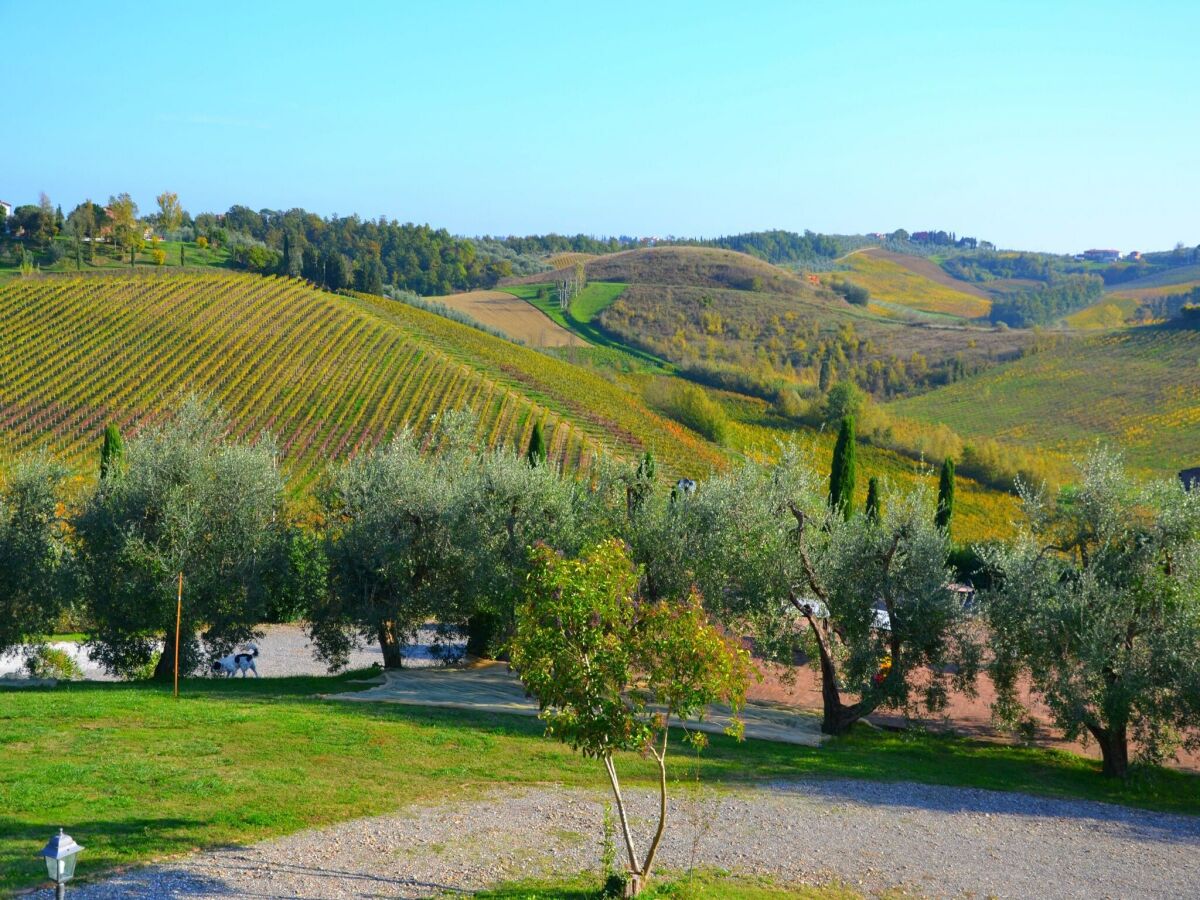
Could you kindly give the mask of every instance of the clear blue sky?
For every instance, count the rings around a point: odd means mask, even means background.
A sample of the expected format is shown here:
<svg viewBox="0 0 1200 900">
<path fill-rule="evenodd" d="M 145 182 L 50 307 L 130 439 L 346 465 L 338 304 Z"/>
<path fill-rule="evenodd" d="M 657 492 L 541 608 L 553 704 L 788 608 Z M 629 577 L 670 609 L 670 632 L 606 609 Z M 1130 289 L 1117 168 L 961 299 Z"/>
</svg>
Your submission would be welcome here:
<svg viewBox="0 0 1200 900">
<path fill-rule="evenodd" d="M 463 234 L 559 232 L 708 235 L 771 227 L 839 232 L 941 228 L 992 239 L 1003 245 L 1068 251 L 1095 246 L 1141 249 L 1200 244 L 1200 118 L 1195 103 L 1200 3 L 999 3 L 607 2 L 603 3 L 211 2 L 117 8 L 91 2 L 40 3 L 0 0 L 0 76 L 6 111 L 0 148 L 0 199 L 33 203 L 42 189 L 65 207 L 127 189 L 146 211 L 162 189 L 176 190 L 189 211 L 222 210 L 232 204 L 427 221 Z"/>
</svg>

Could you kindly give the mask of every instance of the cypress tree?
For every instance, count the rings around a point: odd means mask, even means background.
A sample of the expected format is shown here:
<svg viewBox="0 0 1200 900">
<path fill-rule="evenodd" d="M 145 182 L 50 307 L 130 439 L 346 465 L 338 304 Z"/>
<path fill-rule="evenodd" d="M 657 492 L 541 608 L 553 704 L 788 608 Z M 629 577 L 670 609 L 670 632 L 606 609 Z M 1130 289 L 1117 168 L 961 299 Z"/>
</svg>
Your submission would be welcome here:
<svg viewBox="0 0 1200 900">
<path fill-rule="evenodd" d="M 937 527 L 949 533 L 953 516 L 955 496 L 955 469 L 953 460 L 947 457 L 942 464 L 939 480 L 936 516 L 935 520 Z"/>
<path fill-rule="evenodd" d="M 548 454 L 542 424 L 540 420 L 535 423 L 528 447 L 526 457 L 530 465 L 535 467 L 546 463 Z"/>
<path fill-rule="evenodd" d="M 185 266 L 185 247 L 182 242 L 179 249 L 179 263 L 180 267 Z"/>
<path fill-rule="evenodd" d="M 878 478 L 874 476 L 869 478 L 867 495 L 865 509 L 866 518 L 873 523 L 878 523 L 881 517 L 882 512 Z"/>
<path fill-rule="evenodd" d="M 848 521 L 853 512 L 853 499 L 856 481 L 856 449 L 855 426 L 853 417 L 847 416 L 842 421 L 834 452 L 830 480 L 830 490 L 829 501 L 832 508 L 841 512 Z"/>
<path fill-rule="evenodd" d="M 291 248 L 290 235 L 288 231 L 284 229 L 283 236 L 280 269 L 282 275 L 287 276 L 291 274 L 292 262 L 292 253 Z"/>
<path fill-rule="evenodd" d="M 117 426 L 109 423 L 106 427 L 103 437 L 100 462 L 100 477 L 103 481 L 111 476 L 115 477 L 119 472 L 122 466 L 124 448 L 123 439 Z"/>
</svg>

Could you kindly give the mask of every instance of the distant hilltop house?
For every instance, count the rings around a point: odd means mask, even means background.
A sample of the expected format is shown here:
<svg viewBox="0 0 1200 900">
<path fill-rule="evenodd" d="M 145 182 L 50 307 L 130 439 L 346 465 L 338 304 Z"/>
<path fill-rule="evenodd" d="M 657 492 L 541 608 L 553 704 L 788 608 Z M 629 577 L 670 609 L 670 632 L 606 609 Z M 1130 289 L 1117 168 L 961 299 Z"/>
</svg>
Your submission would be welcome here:
<svg viewBox="0 0 1200 900">
<path fill-rule="evenodd" d="M 1115 262 L 1119 260 L 1121 255 L 1119 250 L 1113 249 L 1090 249 L 1081 254 L 1083 260 L 1097 262 Z"/>
<path fill-rule="evenodd" d="M 0 206 L 4 211 L 6 218 L 11 217 L 13 210 L 13 205 L 9 202 L 0 200 Z"/>
<path fill-rule="evenodd" d="M 1125 259 L 1132 261 L 1140 261 L 1142 258 L 1142 254 L 1138 250 L 1133 250 L 1126 254 Z"/>
</svg>

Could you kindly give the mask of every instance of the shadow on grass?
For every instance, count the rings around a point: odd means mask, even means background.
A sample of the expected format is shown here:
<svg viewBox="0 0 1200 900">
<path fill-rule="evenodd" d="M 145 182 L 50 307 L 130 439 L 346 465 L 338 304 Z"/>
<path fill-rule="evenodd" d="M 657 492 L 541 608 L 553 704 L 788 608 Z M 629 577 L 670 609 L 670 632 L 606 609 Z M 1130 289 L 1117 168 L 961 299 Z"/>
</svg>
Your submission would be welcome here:
<svg viewBox="0 0 1200 900">
<path fill-rule="evenodd" d="M 1045 800 L 1086 800 L 1189 815 L 1200 815 L 1200 775 L 1157 767 L 1135 769 L 1125 781 L 1102 778 L 1098 761 L 1066 752 L 912 731 L 883 733 L 860 726 L 848 735 L 811 747 L 751 739 L 743 742 L 715 734 L 699 760 L 702 781 L 729 786 L 750 786 L 801 781 L 846 779 L 970 788 L 1043 798 L 1041 805 L 1015 795 L 1010 804 L 1013 814 L 1062 815 L 1063 811 Z M 181 685 L 181 701 L 227 698 L 254 705 L 299 704 L 335 709 L 338 716 L 495 737 L 540 738 L 544 730 L 541 721 L 529 717 L 455 709 L 423 708 L 410 705 L 322 699 L 316 695 L 368 689 L 372 685 L 357 683 L 377 673 L 374 669 L 329 676 L 250 679 L 186 679 Z M 996 804 L 996 798 L 927 791 L 891 791 L 880 794 L 879 804 L 967 812 Z M 170 684 L 77 682 L 50 689 L 28 689 L 23 694 L 119 692 L 171 694 Z M 694 777 L 696 754 L 677 737 L 671 744 L 675 771 L 679 778 Z M 1071 809 L 1069 815 L 1109 820 L 1120 817 L 1112 809 L 1083 810 Z M 840 788 L 833 782 L 802 789 L 821 791 L 836 800 Z M 651 774 L 649 767 L 631 766 L 630 780 L 635 784 Z M 554 771 L 546 771 L 546 781 L 556 780 Z"/>
</svg>

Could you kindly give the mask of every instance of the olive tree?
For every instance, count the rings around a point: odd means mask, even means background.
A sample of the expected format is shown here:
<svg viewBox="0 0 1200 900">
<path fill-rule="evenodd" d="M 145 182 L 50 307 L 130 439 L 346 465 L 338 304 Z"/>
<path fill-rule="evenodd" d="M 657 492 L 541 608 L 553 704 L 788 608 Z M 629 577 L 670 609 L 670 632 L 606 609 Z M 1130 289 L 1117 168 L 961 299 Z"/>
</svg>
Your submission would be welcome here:
<svg viewBox="0 0 1200 900">
<path fill-rule="evenodd" d="M 513 632 L 515 611 L 523 593 L 530 566 L 529 548 L 540 542 L 572 555 L 609 534 L 617 487 L 605 464 L 599 465 L 593 479 L 584 480 L 567 477 L 555 463 L 532 464 L 513 448 L 500 447 L 476 452 L 467 463 L 462 476 L 470 481 L 458 495 L 461 501 L 454 518 L 452 538 L 467 563 L 466 621 L 469 653 L 482 656 L 497 655 Z"/>
<path fill-rule="evenodd" d="M 516 633 L 511 643 L 512 664 L 531 693 L 537 698 L 548 733 L 589 757 L 600 759 L 610 780 L 628 860 L 630 893 L 636 894 L 648 883 L 667 822 L 667 761 L 671 718 L 681 721 L 703 715 L 708 704 L 727 703 L 736 711 L 743 705 L 750 666 L 748 655 L 709 625 L 698 595 L 693 592 L 682 599 L 651 601 L 639 597 L 639 570 L 632 564 L 622 544 L 610 539 L 576 560 L 562 557 L 545 547 L 537 548 L 525 598 L 518 611 Z M 652 758 L 658 768 L 659 808 L 655 832 L 644 855 L 633 837 L 617 770 L 616 753 L 636 750 Z M 740 737 L 740 726 L 736 721 L 729 731 Z M 698 734 L 692 736 L 698 748 L 702 743 Z"/>
<path fill-rule="evenodd" d="M 1200 741 L 1200 496 L 1185 491 L 1178 481 L 1138 482 L 1126 472 L 1118 456 L 1099 450 L 1081 462 L 1079 484 L 1063 489 L 1052 502 L 1040 492 L 1022 491 L 1029 519 L 1013 543 L 980 549 L 995 576 L 993 589 L 983 595 L 995 653 L 990 670 L 997 689 L 996 711 L 1001 719 L 1015 724 L 1028 716 L 1017 689 L 1025 675 L 1068 739 L 1094 738 L 1102 753 L 1104 775 L 1122 777 L 1128 771 L 1130 738 L 1134 738 L 1144 760 L 1159 763 L 1181 743 L 1195 749 Z"/>
<path fill-rule="evenodd" d="M 948 537 L 933 524 L 933 499 L 923 490 L 885 490 L 883 508 L 875 518 L 829 507 L 820 477 L 800 448 L 788 446 L 774 465 L 749 463 L 704 482 L 694 497 L 669 506 L 660 514 L 660 537 L 653 542 L 665 564 L 649 560 L 659 582 L 677 584 L 690 579 L 698 585 L 711 612 L 733 632 L 753 635 L 760 655 L 789 666 L 802 654 L 815 662 L 821 674 L 824 733 L 841 734 L 878 707 L 943 709 L 950 689 L 969 689 L 979 665 L 979 649 L 966 613 L 950 589 L 952 574 L 945 565 Z"/>
<path fill-rule="evenodd" d="M 441 421 L 432 438 L 441 446 L 425 446 L 418 434 L 405 429 L 389 442 L 332 468 L 320 494 L 326 526 L 325 541 L 330 590 L 309 610 L 309 627 L 318 655 L 336 669 L 344 666 L 350 650 L 362 639 L 378 640 L 386 668 L 402 668 L 402 651 L 420 626 L 432 618 L 446 623 L 461 619 L 467 596 L 465 578 L 468 568 L 466 553 L 455 535 L 464 493 L 471 486 L 469 429 L 465 420 L 452 416 Z"/>
<path fill-rule="evenodd" d="M 267 575 L 278 563 L 284 492 L 275 447 L 268 438 L 249 445 L 226 439 L 224 421 L 195 400 L 188 400 L 171 423 L 147 430 L 127 443 L 122 470 L 99 481 L 74 521 L 85 592 L 96 630 L 90 641 L 95 657 L 110 671 L 127 676 L 148 666 L 160 642 L 163 648 L 154 676 L 170 677 L 174 664 L 177 579 L 182 572 L 184 583 L 179 649 L 180 670 L 192 671 L 202 659 L 202 646 L 209 655 L 222 655 L 253 636 L 268 607 Z"/>
<path fill-rule="evenodd" d="M 0 481 L 0 655 L 48 632 L 69 596 L 68 567 L 69 554 L 61 507 L 62 486 L 67 472 L 63 467 L 42 457 L 32 457 L 13 466 Z"/>
</svg>

